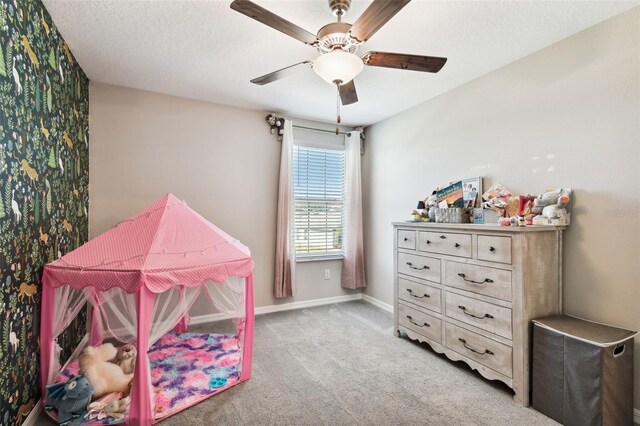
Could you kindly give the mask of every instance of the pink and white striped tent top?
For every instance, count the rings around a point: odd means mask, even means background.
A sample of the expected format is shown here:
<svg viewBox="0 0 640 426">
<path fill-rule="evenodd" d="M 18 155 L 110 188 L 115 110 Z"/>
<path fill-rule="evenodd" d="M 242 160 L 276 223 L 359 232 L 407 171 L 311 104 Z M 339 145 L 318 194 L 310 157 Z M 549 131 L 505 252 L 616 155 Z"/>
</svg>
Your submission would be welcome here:
<svg viewBox="0 0 640 426">
<path fill-rule="evenodd" d="M 172 194 L 167 194 L 140 212 L 59 259 L 46 265 L 44 273 L 52 288 L 67 285 L 79 290 L 89 286 L 103 291 L 118 286 L 128 293 L 135 293 L 143 284 L 154 293 L 160 293 L 176 286 L 194 287 L 206 281 L 223 282 L 231 276 L 247 277 L 252 274 L 254 266 L 249 249 L 201 216 Z"/>
</svg>

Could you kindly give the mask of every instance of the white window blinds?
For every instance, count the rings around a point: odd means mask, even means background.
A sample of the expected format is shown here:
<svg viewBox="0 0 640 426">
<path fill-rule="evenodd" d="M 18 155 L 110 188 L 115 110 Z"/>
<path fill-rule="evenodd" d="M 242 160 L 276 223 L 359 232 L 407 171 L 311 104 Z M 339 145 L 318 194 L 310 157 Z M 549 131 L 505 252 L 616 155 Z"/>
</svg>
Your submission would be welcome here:
<svg viewBox="0 0 640 426">
<path fill-rule="evenodd" d="M 294 145 L 293 161 L 294 197 L 295 219 L 294 217 L 296 256 L 305 257 L 342 254 L 345 161 L 344 150 L 328 149 Z"/>
</svg>

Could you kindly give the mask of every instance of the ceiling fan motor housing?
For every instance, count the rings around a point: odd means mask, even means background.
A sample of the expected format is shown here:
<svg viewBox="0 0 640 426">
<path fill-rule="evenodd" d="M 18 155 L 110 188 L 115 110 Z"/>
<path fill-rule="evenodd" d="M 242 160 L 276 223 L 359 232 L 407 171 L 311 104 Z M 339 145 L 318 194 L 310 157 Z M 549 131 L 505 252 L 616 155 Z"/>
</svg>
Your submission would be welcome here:
<svg viewBox="0 0 640 426">
<path fill-rule="evenodd" d="M 318 42 L 318 49 L 321 53 L 325 53 L 339 49 L 352 53 L 354 53 L 358 50 L 359 44 L 348 34 L 352 25 L 345 22 L 334 22 L 322 27 L 317 34 Z"/>
</svg>

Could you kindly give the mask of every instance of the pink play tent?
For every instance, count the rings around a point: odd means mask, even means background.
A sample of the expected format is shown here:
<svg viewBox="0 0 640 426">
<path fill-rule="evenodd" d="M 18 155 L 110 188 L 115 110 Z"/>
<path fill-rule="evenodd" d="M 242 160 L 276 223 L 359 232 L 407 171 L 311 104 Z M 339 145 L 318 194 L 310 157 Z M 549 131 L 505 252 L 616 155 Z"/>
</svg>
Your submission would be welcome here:
<svg viewBox="0 0 640 426">
<path fill-rule="evenodd" d="M 44 400 L 47 384 L 65 381 L 79 372 L 77 357 L 87 341 L 92 345 L 99 345 L 106 339 L 122 344 L 135 344 L 138 350 L 131 393 L 130 409 L 124 419 L 85 419 L 88 424 L 111 424 L 126 422 L 133 425 L 150 425 L 249 378 L 251 373 L 254 310 L 253 297 L 253 261 L 248 248 L 209 222 L 173 195 L 168 194 L 144 210 L 57 260 L 46 265 L 43 276 L 41 332 L 41 383 Z M 217 318 L 233 319 L 233 331 L 226 334 L 188 333 L 189 311 L 200 294 L 205 294 L 212 303 L 211 313 Z M 60 349 L 55 340 L 70 324 L 87 302 L 92 306 L 90 332 L 63 368 L 59 364 Z"/>
</svg>

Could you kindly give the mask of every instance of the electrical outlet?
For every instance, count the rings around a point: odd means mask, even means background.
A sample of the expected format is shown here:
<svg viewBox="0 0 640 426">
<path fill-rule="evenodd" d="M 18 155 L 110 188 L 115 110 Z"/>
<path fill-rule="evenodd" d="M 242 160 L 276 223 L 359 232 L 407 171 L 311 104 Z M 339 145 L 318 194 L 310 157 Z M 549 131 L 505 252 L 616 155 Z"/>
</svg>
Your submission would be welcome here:
<svg viewBox="0 0 640 426">
<path fill-rule="evenodd" d="M 331 273 L 330 269 L 325 269 L 324 272 L 324 278 L 325 280 L 329 280 L 331 277 Z"/>
</svg>

